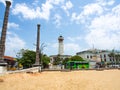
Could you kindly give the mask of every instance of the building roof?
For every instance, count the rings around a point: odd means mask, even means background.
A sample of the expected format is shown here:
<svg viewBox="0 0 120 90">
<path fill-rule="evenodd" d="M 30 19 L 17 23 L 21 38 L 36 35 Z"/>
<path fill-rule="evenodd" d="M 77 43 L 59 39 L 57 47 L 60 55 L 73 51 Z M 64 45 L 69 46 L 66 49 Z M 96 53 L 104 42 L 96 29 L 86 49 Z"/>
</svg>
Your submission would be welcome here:
<svg viewBox="0 0 120 90">
<path fill-rule="evenodd" d="M 62 57 L 71 57 L 71 55 L 60 55 L 61 58 Z M 59 55 L 52 55 L 49 57 L 58 57 Z"/>
<path fill-rule="evenodd" d="M 87 49 L 89 50 L 80 51 L 82 52 L 77 52 L 76 54 L 89 53 L 99 53 L 108 52 L 112 52 L 110 50 L 106 50 L 94 49 Z"/>
<path fill-rule="evenodd" d="M 15 61 L 16 59 L 10 56 L 4 56 L 4 59 L 11 60 Z"/>
</svg>

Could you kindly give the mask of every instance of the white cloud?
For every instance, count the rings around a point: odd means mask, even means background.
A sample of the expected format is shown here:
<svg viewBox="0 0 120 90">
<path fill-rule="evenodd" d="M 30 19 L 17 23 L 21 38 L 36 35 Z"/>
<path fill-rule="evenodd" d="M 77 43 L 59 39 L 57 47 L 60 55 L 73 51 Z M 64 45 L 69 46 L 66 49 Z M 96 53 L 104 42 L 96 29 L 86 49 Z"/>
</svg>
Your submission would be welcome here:
<svg viewBox="0 0 120 90">
<path fill-rule="evenodd" d="M 120 4 L 118 5 L 112 9 L 112 14 L 115 14 L 116 16 L 120 16 Z"/>
<path fill-rule="evenodd" d="M 89 32 L 86 37 L 86 40 L 89 45 L 91 44 L 95 44 L 95 47 L 100 48 L 109 49 L 113 49 L 114 47 L 118 49 L 120 45 L 119 41 L 120 43 L 119 37 L 120 39 L 120 24 L 119 26 L 120 20 L 120 5 L 117 5 L 119 6 L 114 7 L 110 12 L 104 15 L 102 15 L 99 17 L 94 18 L 92 22 L 91 20 L 91 25 L 90 23 L 88 30 L 89 28 Z"/>
<path fill-rule="evenodd" d="M 119 42 L 120 42 L 118 38 L 120 38 L 119 34 L 120 36 L 120 32 L 118 35 L 114 34 L 105 33 L 103 30 L 97 30 L 99 29 L 92 31 L 87 35 L 86 40 L 89 46 L 92 46 L 90 45 L 94 44 L 95 48 L 106 49 L 113 49 L 115 46 L 118 50 L 118 46 L 120 46 Z"/>
<path fill-rule="evenodd" d="M 61 20 L 62 18 L 59 14 L 55 14 L 54 18 L 53 19 L 55 20 L 54 23 L 56 26 L 57 27 L 59 27 L 61 24 Z"/>
<path fill-rule="evenodd" d="M 6 50 L 5 54 L 11 56 L 16 56 L 16 53 L 17 51 L 25 47 L 25 42 L 19 37 L 14 33 L 8 32 L 7 35 L 6 46 Z M 15 51 L 16 51 L 16 52 L 15 52 Z"/>
<path fill-rule="evenodd" d="M 77 42 L 81 40 L 83 38 L 79 36 L 77 37 L 67 37 L 67 39 L 73 42 L 77 41 Z"/>
<path fill-rule="evenodd" d="M 115 1 L 116 0 L 96 0 L 98 4 L 102 5 L 103 6 L 109 5 L 113 5 Z"/>
<path fill-rule="evenodd" d="M 58 43 L 52 43 L 51 46 L 52 47 L 57 49 L 58 47 Z"/>
<path fill-rule="evenodd" d="M 115 1 L 116 0 L 110 0 L 108 3 L 108 5 L 113 5 Z"/>
<path fill-rule="evenodd" d="M 67 1 L 65 5 L 62 6 L 62 7 L 66 13 L 68 17 L 69 15 L 69 11 L 67 11 L 73 7 L 73 5 L 71 1 Z"/>
<path fill-rule="evenodd" d="M 77 54 L 75 53 L 81 50 L 81 49 L 79 45 L 80 44 L 74 43 L 68 43 L 64 45 L 64 50 L 65 54 L 73 55 Z"/>
<path fill-rule="evenodd" d="M 72 15 L 71 20 L 76 22 L 77 24 L 81 23 L 85 23 L 89 21 L 88 20 L 90 21 L 93 17 L 97 16 L 101 16 L 102 14 L 107 12 L 109 9 L 108 10 L 107 6 L 110 6 L 114 4 L 115 0 L 96 0 L 96 2 L 85 5 L 82 9 L 84 10 L 79 14 L 78 14 L 75 12 L 72 13 Z"/>
<path fill-rule="evenodd" d="M 15 29 L 19 28 L 19 25 L 13 22 L 9 22 L 8 25 L 8 29 L 13 28 L 17 28 Z"/>
<path fill-rule="evenodd" d="M 30 8 L 24 3 L 20 4 L 16 4 L 12 11 L 13 14 L 16 15 L 22 14 L 23 18 L 29 19 L 33 19 L 36 18 L 36 11 L 34 9 Z"/>
<path fill-rule="evenodd" d="M 34 8 L 30 7 L 24 3 L 20 4 L 16 4 L 12 11 L 12 13 L 15 15 L 19 15 L 20 14 L 24 17 L 22 18 L 29 19 L 34 19 L 39 18 L 47 20 L 49 20 L 50 15 L 50 11 L 53 7 L 52 4 L 51 4 L 48 2 L 47 1 L 44 5 L 43 3 L 41 8 L 39 7 Z"/>
<path fill-rule="evenodd" d="M 95 3 L 91 3 L 93 4 L 88 4 L 83 7 L 83 11 L 79 14 L 77 16 L 77 13 L 73 12 L 75 13 L 72 13 L 71 21 L 72 19 L 72 21 L 76 21 L 76 23 L 85 23 L 87 19 L 88 21 L 90 18 L 90 16 L 94 15 L 98 15 L 98 16 L 102 14 L 103 12 L 103 6 L 102 8 L 99 4 Z"/>
<path fill-rule="evenodd" d="M 44 48 L 43 52 L 48 54 L 49 55 L 57 55 L 58 53 L 58 43 L 47 43 L 45 49 Z"/>
<path fill-rule="evenodd" d="M 48 2 L 44 3 L 46 4 L 42 4 L 42 9 L 41 7 L 42 11 L 41 13 L 39 12 L 38 14 L 39 18 L 42 17 L 47 19 L 48 20 L 50 15 L 50 11 L 53 7 L 53 5 Z"/>
<path fill-rule="evenodd" d="M 103 11 L 103 8 L 99 5 L 95 3 L 96 4 L 89 4 L 85 6 L 84 7 L 84 11 L 82 13 L 83 15 L 87 15 L 88 16 L 89 15 L 96 14 L 100 15 Z"/>
<path fill-rule="evenodd" d="M 32 19 L 30 20 L 38 18 L 36 19 L 42 19 L 49 20 L 49 19 L 51 12 L 51 10 L 55 7 L 52 5 L 59 5 L 59 4 L 64 2 L 64 0 L 45 0 L 47 1 L 43 4 L 42 4 L 41 8 L 40 6 L 38 6 L 39 1 L 37 0 L 36 0 L 31 4 L 34 6 L 30 6 L 25 3 L 23 3 L 19 4 L 19 3 L 15 5 L 16 6 L 12 9 L 12 13 L 15 15 L 22 15 L 23 18 L 28 19 Z"/>
<path fill-rule="evenodd" d="M 64 55 L 75 55 L 77 51 L 78 53 L 81 49 L 79 44 L 75 43 L 64 43 Z M 44 51 L 49 54 L 52 55 L 50 54 L 54 55 L 57 55 L 58 53 L 58 43 L 50 43 L 48 44 L 47 45 L 47 46 Z"/>
<path fill-rule="evenodd" d="M 34 3 L 33 1 L 32 5 L 37 6 L 39 2 L 39 0 L 34 0 Z"/>
<path fill-rule="evenodd" d="M 117 17 L 114 13 L 114 15 L 110 14 L 107 14 L 107 15 L 96 18 L 91 22 L 90 28 L 93 29 L 98 29 L 96 28 L 106 31 L 104 32 L 118 31 L 120 30 L 120 24 L 119 26 L 120 20 L 118 15 Z"/>
<path fill-rule="evenodd" d="M 51 4 L 58 5 L 61 3 L 61 4 L 64 3 L 64 0 L 46 0 L 49 1 Z"/>
</svg>

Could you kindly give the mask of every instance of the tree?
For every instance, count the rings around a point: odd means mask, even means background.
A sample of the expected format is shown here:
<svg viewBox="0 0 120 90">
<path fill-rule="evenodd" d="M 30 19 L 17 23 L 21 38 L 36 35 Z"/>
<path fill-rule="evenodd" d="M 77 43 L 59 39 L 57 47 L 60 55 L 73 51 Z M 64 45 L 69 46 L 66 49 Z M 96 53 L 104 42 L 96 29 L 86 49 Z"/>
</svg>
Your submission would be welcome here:
<svg viewBox="0 0 120 90">
<path fill-rule="evenodd" d="M 40 47 L 39 54 L 40 52 L 40 64 L 42 64 L 43 68 L 48 68 L 50 62 L 50 58 L 45 54 L 43 54 L 43 51 L 46 46 L 43 42 Z"/>
<path fill-rule="evenodd" d="M 26 49 L 28 50 L 21 49 L 23 50 L 20 50 L 19 55 L 20 53 L 20 58 L 18 60 L 20 61 L 18 62 L 22 64 L 24 68 L 28 68 L 33 66 L 32 65 L 36 62 L 35 61 L 36 52 L 31 50 Z"/>
<path fill-rule="evenodd" d="M 70 58 L 72 62 L 73 61 L 83 61 L 85 60 L 81 57 L 77 55 L 76 55 L 74 56 L 73 56 Z"/>
<path fill-rule="evenodd" d="M 36 58 L 36 52 L 31 50 L 25 49 L 27 50 L 24 49 L 22 49 L 18 52 L 17 57 L 18 63 L 23 65 L 24 68 L 27 68 L 32 67 L 35 62 Z M 50 61 L 50 58 L 46 55 L 44 53 L 44 56 L 41 52 L 40 55 L 40 57 L 42 61 L 39 62 L 42 62 L 44 69 L 46 66 L 47 68 Z"/>
<path fill-rule="evenodd" d="M 53 62 L 54 65 L 57 65 L 61 63 L 61 59 L 59 53 L 56 58 L 55 56 L 55 58 Z"/>
<path fill-rule="evenodd" d="M 42 53 L 41 61 L 42 59 L 43 68 L 48 68 L 50 62 L 50 58 L 46 55 L 45 54 L 43 55 Z"/>
<path fill-rule="evenodd" d="M 65 58 L 62 63 L 64 65 L 66 65 L 67 62 L 70 61 L 70 58 Z"/>
</svg>

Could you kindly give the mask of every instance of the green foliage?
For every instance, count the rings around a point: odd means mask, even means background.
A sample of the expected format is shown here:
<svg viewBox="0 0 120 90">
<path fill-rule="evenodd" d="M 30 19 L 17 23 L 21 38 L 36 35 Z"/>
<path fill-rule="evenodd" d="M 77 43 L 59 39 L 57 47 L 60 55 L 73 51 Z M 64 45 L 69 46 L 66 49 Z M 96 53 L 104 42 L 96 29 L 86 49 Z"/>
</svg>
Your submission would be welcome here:
<svg viewBox="0 0 120 90">
<path fill-rule="evenodd" d="M 57 65 L 61 63 L 61 60 L 60 55 L 57 55 L 57 58 L 56 56 L 53 62 L 53 65 Z"/>
<path fill-rule="evenodd" d="M 42 59 L 43 68 L 48 68 L 48 64 L 50 63 L 50 58 L 46 55 L 42 55 L 41 59 Z"/>
<path fill-rule="evenodd" d="M 70 59 L 72 60 L 70 61 L 84 61 L 82 57 L 76 55 L 74 57 L 73 55 Z"/>
<path fill-rule="evenodd" d="M 20 52 L 18 52 L 17 58 L 18 64 L 22 64 L 24 68 L 27 68 L 32 67 L 35 62 L 36 58 L 36 52 L 31 50 L 26 49 L 28 50 L 22 49 L 21 48 Z M 49 61 L 50 63 L 50 58 L 46 55 L 41 54 L 40 57 L 42 61 L 41 62 L 43 65 L 43 67 L 48 67 Z"/>
<path fill-rule="evenodd" d="M 21 63 L 25 69 L 26 68 L 32 67 L 32 66 L 35 62 L 35 58 L 36 54 L 35 51 L 30 50 L 26 50 L 22 49 L 20 52 L 21 54 L 21 58 L 19 58 L 19 63 Z"/>
<path fill-rule="evenodd" d="M 57 55 L 57 56 L 54 60 L 53 64 L 56 65 L 60 64 L 65 65 L 67 65 L 65 64 L 69 61 L 84 61 L 82 57 L 81 59 L 81 57 L 76 55 L 71 57 L 72 58 L 66 58 L 64 59 L 59 56 L 61 55 Z"/>
<path fill-rule="evenodd" d="M 70 61 L 70 58 L 65 58 L 62 63 L 64 65 L 66 65 L 67 62 Z"/>
<path fill-rule="evenodd" d="M 53 65 L 56 65 L 63 64 L 64 59 L 58 54 L 56 57 L 54 57 Z"/>
</svg>

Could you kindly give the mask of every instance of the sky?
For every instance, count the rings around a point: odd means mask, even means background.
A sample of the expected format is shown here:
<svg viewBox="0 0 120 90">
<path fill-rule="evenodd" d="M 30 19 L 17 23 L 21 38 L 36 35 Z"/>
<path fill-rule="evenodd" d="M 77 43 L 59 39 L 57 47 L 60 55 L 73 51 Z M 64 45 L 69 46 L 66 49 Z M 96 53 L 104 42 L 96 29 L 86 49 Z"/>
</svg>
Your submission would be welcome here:
<svg viewBox="0 0 120 90">
<path fill-rule="evenodd" d="M 45 45 L 42 51 L 44 54 L 50 55 L 54 55 L 58 54 L 58 38 L 61 34 L 64 38 L 64 54 L 67 55 L 74 55 L 78 52 L 89 49 L 93 48 L 93 47 L 98 49 L 111 50 L 113 49 L 120 50 L 120 0 L 9 0 L 12 4 L 10 8 L 9 18 L 7 30 L 6 46 L 5 55 L 7 55 L 15 57 L 19 50 L 23 48 L 25 49 L 34 50 L 36 49 L 35 44 L 36 44 L 37 30 L 37 24 L 41 24 L 40 31 L 40 44 L 41 44 Z M 5 9 L 5 0 L 0 0 L 0 33 L 2 29 L 2 28 Z"/>
</svg>

